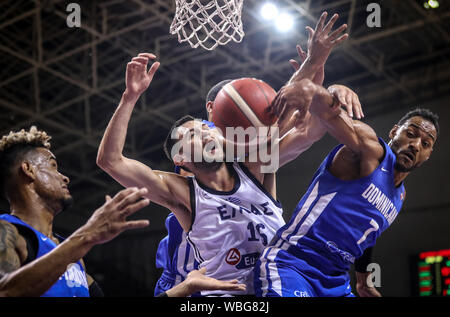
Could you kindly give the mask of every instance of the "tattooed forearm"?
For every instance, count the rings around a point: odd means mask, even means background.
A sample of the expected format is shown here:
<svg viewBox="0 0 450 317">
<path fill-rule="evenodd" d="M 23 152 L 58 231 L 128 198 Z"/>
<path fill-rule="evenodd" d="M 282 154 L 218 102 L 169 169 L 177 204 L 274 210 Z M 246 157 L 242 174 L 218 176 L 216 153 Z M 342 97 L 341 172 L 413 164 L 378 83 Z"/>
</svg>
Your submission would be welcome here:
<svg viewBox="0 0 450 317">
<path fill-rule="evenodd" d="M 0 278 L 5 274 L 14 271 L 20 267 L 20 259 L 18 254 L 16 250 L 16 245 L 18 237 L 18 232 L 16 228 L 11 224 L 0 220 Z"/>
</svg>

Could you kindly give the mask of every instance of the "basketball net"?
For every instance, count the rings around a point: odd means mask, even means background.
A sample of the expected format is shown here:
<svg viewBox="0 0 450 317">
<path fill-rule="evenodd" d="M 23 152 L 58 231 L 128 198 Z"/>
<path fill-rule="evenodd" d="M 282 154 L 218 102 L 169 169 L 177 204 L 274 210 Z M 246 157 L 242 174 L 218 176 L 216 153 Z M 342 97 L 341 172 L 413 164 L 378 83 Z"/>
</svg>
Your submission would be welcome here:
<svg viewBox="0 0 450 317">
<path fill-rule="evenodd" d="M 187 41 L 193 49 L 200 46 L 207 50 L 213 50 L 219 45 L 224 45 L 232 40 L 238 43 L 242 41 L 244 35 L 241 17 L 243 0 L 176 0 L 176 11 L 175 16 L 170 27 L 170 34 L 178 34 L 178 41 L 182 43 Z"/>
</svg>

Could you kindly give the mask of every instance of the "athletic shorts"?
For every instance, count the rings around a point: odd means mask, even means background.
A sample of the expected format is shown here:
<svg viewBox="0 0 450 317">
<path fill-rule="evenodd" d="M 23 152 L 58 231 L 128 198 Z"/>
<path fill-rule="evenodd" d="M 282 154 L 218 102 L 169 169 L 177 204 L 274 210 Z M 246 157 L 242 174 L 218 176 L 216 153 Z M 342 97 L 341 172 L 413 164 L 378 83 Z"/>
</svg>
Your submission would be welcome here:
<svg viewBox="0 0 450 317">
<path fill-rule="evenodd" d="M 257 263 L 255 267 L 254 281 L 255 293 L 257 297 L 354 297 L 351 291 L 350 280 L 349 276 L 347 272 L 342 273 L 324 274 L 330 268 L 322 268 L 310 265 L 311 261 L 308 264 L 308 259 L 300 259 L 284 250 L 272 247 L 268 250 L 266 249 Z"/>
</svg>

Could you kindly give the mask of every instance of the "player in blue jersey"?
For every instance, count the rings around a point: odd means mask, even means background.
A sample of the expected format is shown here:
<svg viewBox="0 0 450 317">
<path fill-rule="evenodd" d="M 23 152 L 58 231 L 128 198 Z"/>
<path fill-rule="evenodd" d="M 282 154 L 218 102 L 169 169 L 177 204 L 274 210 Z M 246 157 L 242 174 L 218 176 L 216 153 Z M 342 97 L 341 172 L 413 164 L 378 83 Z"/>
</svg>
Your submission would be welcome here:
<svg viewBox="0 0 450 317">
<path fill-rule="evenodd" d="M 32 127 L 29 131 L 11 132 L 0 139 L 0 180 L 2 192 L 10 203 L 10 214 L 0 214 L 0 297 L 11 296 L 79 297 L 102 296 L 102 292 L 98 285 L 86 274 L 82 258 L 94 245 L 107 242 L 125 230 L 147 226 L 148 220 L 126 221 L 125 218 L 148 204 L 148 199 L 140 200 L 147 190 L 132 188 L 121 191 L 113 198 L 107 197 L 107 202 L 94 212 L 90 220 L 64 241 L 53 232 L 53 222 L 54 216 L 69 206 L 73 200 L 68 189 L 69 179 L 58 171 L 56 159 L 50 150 L 49 135 Z"/>
<path fill-rule="evenodd" d="M 405 197 L 404 180 L 412 170 L 420 166 L 430 158 L 439 130 L 437 115 L 425 109 L 418 109 L 408 112 L 389 132 L 389 144 L 379 138 L 371 127 L 358 120 L 353 120 L 340 106 L 350 101 L 347 96 L 336 92 L 337 85 L 331 86 L 328 90 L 307 80 L 290 84 L 280 94 L 272 109 L 277 114 L 287 107 L 294 107 L 300 105 L 319 117 L 330 135 L 341 143 L 327 155 L 313 177 L 308 189 L 296 208 L 290 221 L 277 232 L 276 237 L 264 251 L 255 270 L 255 287 L 257 296 L 307 297 L 312 296 L 353 296 L 348 273 L 351 264 L 363 255 L 365 249 L 373 247 L 378 236 L 391 225 L 400 211 Z M 380 295 L 373 290 L 364 295 Z M 358 290 L 366 288 L 371 285 L 362 285 Z M 362 279 L 358 279 L 358 283 L 367 283 Z"/>
</svg>

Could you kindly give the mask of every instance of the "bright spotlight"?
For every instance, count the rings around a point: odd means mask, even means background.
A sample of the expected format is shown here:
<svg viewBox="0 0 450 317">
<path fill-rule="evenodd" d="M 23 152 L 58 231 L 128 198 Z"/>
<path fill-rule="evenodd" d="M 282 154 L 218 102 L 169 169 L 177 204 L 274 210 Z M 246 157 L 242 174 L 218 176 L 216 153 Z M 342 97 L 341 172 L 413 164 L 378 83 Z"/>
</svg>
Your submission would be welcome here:
<svg viewBox="0 0 450 317">
<path fill-rule="evenodd" d="M 435 9 L 439 7 L 439 1 L 435 0 L 429 0 L 425 2 L 424 1 L 423 6 L 427 9 Z"/>
<path fill-rule="evenodd" d="M 261 9 L 261 14 L 263 18 L 267 20 L 271 20 L 275 18 L 278 14 L 278 8 L 273 4 L 269 2 L 268 2 L 264 4 Z"/>
<path fill-rule="evenodd" d="M 281 13 L 277 18 L 275 22 L 276 26 L 279 31 L 286 32 L 290 30 L 293 27 L 294 23 L 293 17 L 290 14 L 286 13 Z"/>
</svg>

